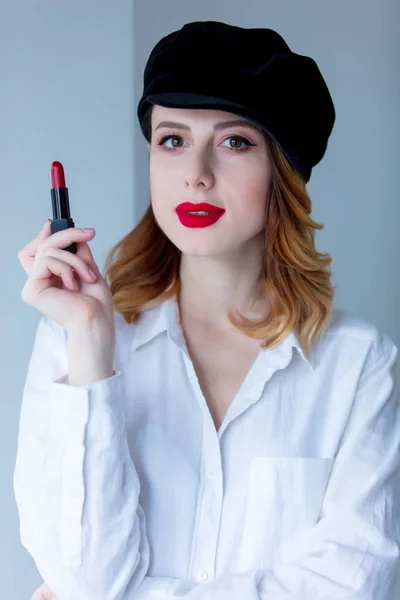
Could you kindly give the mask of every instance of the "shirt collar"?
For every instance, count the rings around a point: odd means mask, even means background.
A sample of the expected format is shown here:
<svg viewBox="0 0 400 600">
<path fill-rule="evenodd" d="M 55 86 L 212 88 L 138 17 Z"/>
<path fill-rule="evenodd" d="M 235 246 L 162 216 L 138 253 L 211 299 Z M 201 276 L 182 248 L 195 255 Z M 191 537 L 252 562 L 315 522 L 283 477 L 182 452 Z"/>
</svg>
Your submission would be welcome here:
<svg viewBox="0 0 400 600">
<path fill-rule="evenodd" d="M 160 304 L 142 313 L 135 327 L 135 333 L 131 345 L 131 349 L 134 350 L 147 343 L 163 332 L 167 332 L 169 337 L 178 344 L 183 343 L 183 335 L 179 320 L 179 312 L 176 298 L 173 297 Z M 283 341 L 276 348 L 279 352 L 289 353 L 294 346 L 302 358 L 314 372 L 315 368 L 311 359 L 307 359 L 295 332 L 292 329 Z M 272 352 L 275 348 L 268 350 Z"/>
</svg>

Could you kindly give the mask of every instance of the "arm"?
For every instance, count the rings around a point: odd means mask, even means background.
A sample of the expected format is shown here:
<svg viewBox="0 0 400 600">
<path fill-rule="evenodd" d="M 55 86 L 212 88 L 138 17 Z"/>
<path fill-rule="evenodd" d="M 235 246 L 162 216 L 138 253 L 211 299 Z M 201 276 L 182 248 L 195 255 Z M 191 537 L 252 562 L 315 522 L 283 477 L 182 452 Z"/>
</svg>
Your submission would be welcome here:
<svg viewBox="0 0 400 600">
<path fill-rule="evenodd" d="M 42 341 L 41 351 L 33 354 L 33 370 L 28 379 L 21 415 L 20 440 L 25 440 L 19 450 L 20 469 L 16 471 L 22 542 L 35 558 L 39 571 L 54 593 L 62 600 L 154 600 L 161 598 L 198 600 L 346 600 L 393 600 L 399 554 L 400 528 L 399 510 L 397 506 L 399 487 L 397 476 L 399 463 L 400 427 L 398 392 L 394 387 L 394 367 L 398 349 L 385 337 L 382 342 L 373 345 L 360 380 L 351 416 L 332 469 L 321 511 L 321 517 L 300 549 L 270 571 L 260 570 L 237 574 L 227 574 L 201 585 L 189 580 L 147 577 L 148 553 L 143 512 L 137 502 L 139 483 L 122 436 L 118 435 L 122 393 L 118 388 L 120 373 L 104 381 L 89 385 L 91 404 L 83 388 L 67 386 L 55 381 L 66 369 L 54 360 L 54 338 L 48 349 Z M 64 497 L 63 526 L 60 531 L 56 519 L 52 530 L 49 515 L 57 513 L 62 503 L 48 483 L 57 479 L 61 459 L 51 455 L 67 448 L 82 452 L 79 460 L 64 462 Z M 48 420 L 49 396 L 45 392 L 49 380 L 57 415 Z M 87 422 L 86 443 L 83 447 L 78 431 Z M 31 494 L 36 506 L 24 501 L 24 490 Z M 119 481 L 109 487 L 110 469 Z M 50 491 L 38 489 L 37 480 L 46 483 Z M 49 438 L 49 425 L 61 435 Z M 96 494 L 101 490 L 101 501 L 96 512 Z M 36 418 L 36 428 L 29 429 L 30 418 Z M 52 446 L 52 452 L 44 450 L 43 441 Z M 79 514 L 83 515 L 83 531 L 79 529 Z M 83 450 L 87 459 L 82 478 Z M 83 484 L 86 480 L 86 502 L 84 506 Z M 83 405 L 88 414 L 82 418 L 80 409 Z M 107 460 L 111 451 L 118 462 Z M 73 403 L 73 411 L 65 410 L 65 405 Z M 96 428 L 102 426 L 101 435 L 96 438 Z M 107 514 L 111 515 L 111 527 L 107 527 Z M 122 523 L 121 510 L 128 518 Z M 64 420 L 73 419 L 70 428 Z M 45 375 L 39 378 L 42 367 Z"/>
<path fill-rule="evenodd" d="M 124 392 L 121 372 L 117 370 L 111 377 L 99 379 L 107 374 L 104 364 L 96 365 L 89 345 L 79 348 L 79 363 L 72 373 L 75 383 L 87 381 L 87 385 L 68 385 L 68 355 L 73 355 L 73 346 L 66 343 L 66 331 L 44 315 L 38 325 L 24 389 L 20 416 L 17 454 L 13 480 L 15 497 L 19 514 L 21 542 L 34 559 L 40 575 L 59 600 L 117 600 L 124 598 L 129 583 L 129 595 L 134 598 L 137 590 L 146 588 L 150 583 L 154 599 L 164 592 L 169 579 L 152 581 L 145 577 L 149 563 L 149 548 L 145 530 L 145 517 L 138 500 L 140 489 L 138 477 L 130 456 L 124 426 Z"/>
</svg>

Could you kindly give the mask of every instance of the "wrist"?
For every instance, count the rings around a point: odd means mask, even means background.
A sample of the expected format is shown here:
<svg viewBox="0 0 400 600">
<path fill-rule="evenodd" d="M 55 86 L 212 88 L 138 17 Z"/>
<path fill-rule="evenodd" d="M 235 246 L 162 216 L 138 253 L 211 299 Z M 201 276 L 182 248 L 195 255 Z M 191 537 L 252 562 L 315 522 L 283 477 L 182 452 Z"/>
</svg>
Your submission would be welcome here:
<svg viewBox="0 0 400 600">
<path fill-rule="evenodd" d="M 77 367 L 71 366 L 68 370 L 67 385 L 78 386 L 89 385 L 101 381 L 108 379 L 115 375 L 115 370 L 113 369 L 109 370 L 100 368 L 97 366 L 91 369 L 86 367 Z"/>
<path fill-rule="evenodd" d="M 70 385 L 83 385 L 106 379 L 111 377 L 115 374 L 113 366 L 114 359 L 115 337 L 115 332 L 103 327 L 98 323 L 93 322 L 87 323 L 83 323 L 79 328 L 73 329 L 68 331 L 67 349 L 68 373 L 68 381 Z"/>
</svg>

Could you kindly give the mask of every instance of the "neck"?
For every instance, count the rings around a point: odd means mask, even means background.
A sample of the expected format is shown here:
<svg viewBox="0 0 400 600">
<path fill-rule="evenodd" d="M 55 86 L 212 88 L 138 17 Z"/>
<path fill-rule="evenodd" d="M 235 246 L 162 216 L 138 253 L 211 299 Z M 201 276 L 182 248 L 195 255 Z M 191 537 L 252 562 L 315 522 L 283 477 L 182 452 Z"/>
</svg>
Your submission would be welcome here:
<svg viewBox="0 0 400 600">
<path fill-rule="evenodd" d="M 262 266 L 262 256 L 259 245 L 254 244 L 247 252 L 240 251 L 234 256 L 197 256 L 182 254 L 180 268 L 180 285 L 179 303 L 180 313 L 182 317 L 201 323 L 205 326 L 223 330 L 233 328 L 227 316 L 228 309 L 237 310 L 249 318 L 264 315 L 267 307 L 263 283 L 260 277 Z"/>
</svg>

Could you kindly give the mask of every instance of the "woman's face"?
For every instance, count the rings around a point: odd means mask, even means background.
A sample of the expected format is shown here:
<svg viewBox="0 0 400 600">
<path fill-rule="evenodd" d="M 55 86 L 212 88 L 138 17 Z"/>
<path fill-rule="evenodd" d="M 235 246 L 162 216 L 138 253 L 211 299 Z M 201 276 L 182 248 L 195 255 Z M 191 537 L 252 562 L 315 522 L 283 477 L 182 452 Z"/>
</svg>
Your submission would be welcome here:
<svg viewBox="0 0 400 600">
<path fill-rule="evenodd" d="M 270 165 L 266 139 L 261 131 L 251 127 L 249 121 L 233 113 L 218 110 L 169 108 L 155 105 L 152 114 L 152 142 L 148 144 L 150 163 L 150 183 L 152 207 L 157 223 L 171 241 L 185 254 L 203 256 L 240 252 L 248 245 L 264 236 L 265 210 L 270 184 Z M 206 202 L 224 209 L 224 214 L 218 221 L 207 227 L 189 228 L 180 223 L 175 208 L 183 202 L 199 203 Z M 240 120 L 244 126 L 236 125 L 217 126 L 223 122 Z M 173 122 L 177 125 L 162 125 L 164 121 Z M 162 142 L 159 138 L 171 136 Z"/>
</svg>

